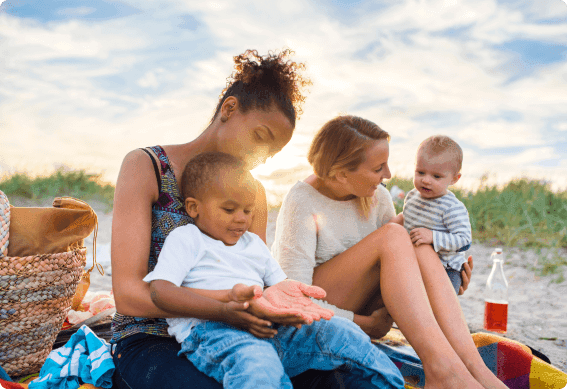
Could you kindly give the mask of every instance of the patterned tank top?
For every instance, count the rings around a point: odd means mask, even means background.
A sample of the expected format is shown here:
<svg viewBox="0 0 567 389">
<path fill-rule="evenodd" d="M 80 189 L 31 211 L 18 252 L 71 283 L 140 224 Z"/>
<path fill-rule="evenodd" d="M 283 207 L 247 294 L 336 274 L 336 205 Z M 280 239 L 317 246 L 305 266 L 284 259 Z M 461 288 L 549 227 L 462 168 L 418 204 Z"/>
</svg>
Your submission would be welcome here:
<svg viewBox="0 0 567 389">
<path fill-rule="evenodd" d="M 154 158 L 152 158 L 159 188 L 159 194 L 158 199 L 152 206 L 151 244 L 148 265 L 148 272 L 153 271 L 166 238 L 171 231 L 177 227 L 194 222 L 192 218 L 186 213 L 174 173 L 164 149 L 160 146 L 149 147 L 159 159 L 161 174 L 158 169 Z M 116 313 L 112 321 L 112 335 L 111 343 L 115 343 L 120 340 L 137 333 L 142 333 L 169 337 L 166 320 L 162 318 L 148 318 L 127 316 Z"/>
</svg>

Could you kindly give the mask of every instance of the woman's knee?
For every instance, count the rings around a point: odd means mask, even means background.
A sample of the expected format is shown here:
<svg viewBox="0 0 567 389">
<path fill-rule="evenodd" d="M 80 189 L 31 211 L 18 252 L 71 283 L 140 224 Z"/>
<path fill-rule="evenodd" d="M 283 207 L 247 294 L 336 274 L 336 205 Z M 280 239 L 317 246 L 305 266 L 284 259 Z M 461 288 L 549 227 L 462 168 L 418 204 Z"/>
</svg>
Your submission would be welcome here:
<svg viewBox="0 0 567 389">
<path fill-rule="evenodd" d="M 382 226 L 379 230 L 383 230 L 383 233 L 390 238 L 399 239 L 409 240 L 409 235 L 404 227 L 396 223 L 386 223 L 386 224 Z"/>
<path fill-rule="evenodd" d="M 387 223 L 372 233 L 375 246 L 389 251 L 394 250 L 398 251 L 403 250 L 413 250 L 411 241 L 409 235 L 405 229 L 405 228 L 395 223 Z"/>
</svg>

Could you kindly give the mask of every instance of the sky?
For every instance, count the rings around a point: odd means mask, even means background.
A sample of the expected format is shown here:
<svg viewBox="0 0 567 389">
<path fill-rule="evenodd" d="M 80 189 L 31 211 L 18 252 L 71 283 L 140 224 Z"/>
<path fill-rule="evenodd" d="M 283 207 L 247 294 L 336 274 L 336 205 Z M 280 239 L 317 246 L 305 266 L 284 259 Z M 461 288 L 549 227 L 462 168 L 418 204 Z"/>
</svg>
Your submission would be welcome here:
<svg viewBox="0 0 567 389">
<path fill-rule="evenodd" d="M 306 74 L 313 82 L 292 140 L 278 155 L 253 172 L 264 182 L 270 194 L 280 196 L 295 182 L 311 172 L 305 157 L 312 137 L 324 123 L 338 114 L 354 114 L 371 120 L 390 133 L 390 168 L 396 176 L 411 177 L 418 143 L 431 135 L 444 134 L 458 141 L 465 152 L 460 187 L 475 189 L 484 175 L 490 183 L 504 183 L 513 178 L 526 177 L 548 181 L 556 189 L 567 189 L 567 4 L 562 0 L 480 0 L 476 1 L 438 0 L 383 0 L 191 1 L 171 0 L 6 0 L 0 4 L 0 176 L 18 172 L 47 175 L 60 166 L 100 174 L 104 180 L 115 184 L 122 159 L 132 148 L 190 142 L 205 129 L 233 67 L 232 57 L 252 48 L 262 53 L 289 48 L 295 51 L 294 60 L 307 63 Z"/>
</svg>

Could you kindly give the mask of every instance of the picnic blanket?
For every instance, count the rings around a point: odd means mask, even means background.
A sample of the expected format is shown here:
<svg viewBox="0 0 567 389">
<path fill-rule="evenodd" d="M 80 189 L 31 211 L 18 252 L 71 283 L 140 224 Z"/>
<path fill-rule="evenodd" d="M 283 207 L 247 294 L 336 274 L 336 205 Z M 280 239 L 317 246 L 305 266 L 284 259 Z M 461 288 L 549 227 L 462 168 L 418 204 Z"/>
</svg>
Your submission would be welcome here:
<svg viewBox="0 0 567 389">
<path fill-rule="evenodd" d="M 474 333 L 472 337 L 486 365 L 511 389 L 567 389 L 567 373 L 562 372 L 543 360 L 535 355 L 534 351 L 527 346 L 515 341 L 492 334 L 484 333 Z M 373 343 L 388 355 L 400 370 L 405 379 L 407 389 L 423 388 L 425 381 L 422 364 L 417 355 L 400 331 L 393 328 L 386 336 L 380 339 L 372 339 Z M 78 362 L 84 365 L 101 367 L 103 363 L 108 369 L 105 374 L 105 387 L 109 388 L 108 384 L 114 368 L 104 340 L 98 338 L 92 340 L 101 347 L 94 346 L 91 350 L 100 350 L 97 357 L 86 358 L 84 353 Z M 0 373 L 0 388 L 11 389 L 28 389 L 28 384 L 22 384 L 5 381 Z M 76 383 L 72 387 L 82 389 L 102 389 L 102 382 L 92 381 L 100 387 L 92 384 L 84 384 L 80 386 Z M 49 371 L 53 380 L 57 369 L 65 375 L 67 370 L 63 371 L 65 364 L 60 364 L 60 368 L 53 370 L 48 367 L 45 371 Z M 82 326 L 79 333 L 79 340 L 89 333 L 96 337 L 87 327 Z M 63 347 L 52 352 L 53 353 L 65 348 L 70 349 L 72 344 L 81 344 L 71 337 L 68 343 Z M 65 351 L 66 355 L 80 355 Z M 43 377 L 45 365 L 39 377 Z M 30 383 L 29 389 L 35 389 Z M 48 385 L 49 388 L 60 387 Z"/>
<path fill-rule="evenodd" d="M 511 389 L 567 389 L 567 375 L 535 355 L 529 347 L 518 342 L 492 334 L 484 333 L 474 333 L 472 335 L 475 345 L 488 368 Z M 421 362 L 413 349 L 398 329 L 392 329 L 384 338 L 374 339 L 373 343 L 388 355 L 400 370 L 406 382 L 406 388 L 424 388 L 425 378 Z"/>
<path fill-rule="evenodd" d="M 17 383 L 0 379 L 0 389 L 28 389 L 28 384 L 24 383 Z M 103 388 L 98 388 L 94 386 L 91 384 L 83 384 L 77 389 L 101 389 Z"/>
</svg>

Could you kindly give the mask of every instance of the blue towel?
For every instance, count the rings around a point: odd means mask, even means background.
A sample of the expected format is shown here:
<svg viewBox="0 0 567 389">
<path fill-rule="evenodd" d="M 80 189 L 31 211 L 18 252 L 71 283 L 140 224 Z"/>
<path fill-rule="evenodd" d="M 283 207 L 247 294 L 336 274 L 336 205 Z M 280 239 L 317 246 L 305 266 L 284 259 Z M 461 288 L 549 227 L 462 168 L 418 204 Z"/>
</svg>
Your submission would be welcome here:
<svg viewBox="0 0 567 389">
<path fill-rule="evenodd" d="M 0 379 L 1 379 L 8 382 L 12 382 L 11 378 L 8 375 L 2 367 L 0 365 Z"/>
<path fill-rule="evenodd" d="M 40 372 L 39 377 L 29 384 L 29 389 L 78 389 L 82 383 L 89 383 L 97 387 L 112 388 L 112 376 L 115 368 L 110 351 L 110 346 L 105 340 L 101 339 L 88 327 L 83 325 L 69 340 L 64 346 L 51 351 Z"/>
</svg>

